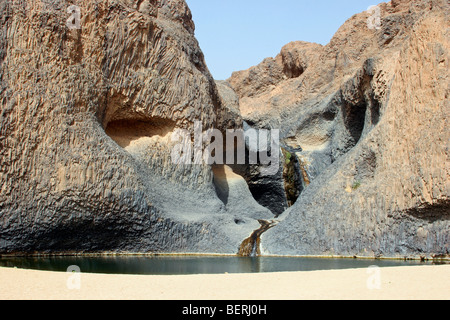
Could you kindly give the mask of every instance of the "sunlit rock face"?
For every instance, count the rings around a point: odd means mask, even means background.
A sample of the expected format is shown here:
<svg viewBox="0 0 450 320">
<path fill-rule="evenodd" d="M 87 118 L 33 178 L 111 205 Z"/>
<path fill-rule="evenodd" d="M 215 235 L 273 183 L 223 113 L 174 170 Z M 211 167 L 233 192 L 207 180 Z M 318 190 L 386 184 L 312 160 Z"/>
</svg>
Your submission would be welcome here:
<svg viewBox="0 0 450 320">
<path fill-rule="evenodd" d="M 450 133 L 448 126 L 449 107 L 448 98 L 449 43 L 448 36 L 449 10 L 448 1 L 419 1 L 406 0 L 380 4 L 377 8 L 355 15 L 344 24 L 326 46 L 295 41 L 284 47 L 278 57 L 265 59 L 260 65 L 235 73 L 227 80 L 239 97 L 243 119 L 255 127 L 282 129 L 283 147 L 297 157 L 303 190 L 295 205 L 278 218 L 283 221 L 261 236 L 262 252 L 268 254 L 309 255 L 414 256 L 444 256 L 449 254 L 450 218 L 449 168 L 448 164 Z"/>
<path fill-rule="evenodd" d="M 236 253 L 242 241 L 260 225 L 256 220 L 234 206 L 231 212 L 217 195 L 210 165 L 173 165 L 171 151 L 175 143 L 170 137 L 176 129 L 193 130 L 194 121 L 199 121 L 205 130 L 230 122 L 229 111 L 223 104 L 194 35 L 195 28 L 189 9 L 184 1 L 174 0 L 148 1 L 1 1 L 0 6 L 0 74 L 1 78 L 0 147 L 0 252 L 197 252 Z M 272 214 L 258 205 L 250 214 L 262 218 Z"/>
</svg>

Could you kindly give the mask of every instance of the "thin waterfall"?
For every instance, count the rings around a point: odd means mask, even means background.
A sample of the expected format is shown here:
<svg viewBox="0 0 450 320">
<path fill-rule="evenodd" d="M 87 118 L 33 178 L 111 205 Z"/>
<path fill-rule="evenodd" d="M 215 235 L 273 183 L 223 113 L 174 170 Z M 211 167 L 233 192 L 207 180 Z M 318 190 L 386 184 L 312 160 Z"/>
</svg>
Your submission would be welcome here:
<svg viewBox="0 0 450 320">
<path fill-rule="evenodd" d="M 261 255 L 260 248 L 260 238 L 262 234 L 278 224 L 278 222 L 273 220 L 269 221 L 263 220 L 258 220 L 261 226 L 261 227 L 253 232 L 251 236 L 243 241 L 239 249 L 238 255 L 244 257 L 256 257 Z"/>
</svg>

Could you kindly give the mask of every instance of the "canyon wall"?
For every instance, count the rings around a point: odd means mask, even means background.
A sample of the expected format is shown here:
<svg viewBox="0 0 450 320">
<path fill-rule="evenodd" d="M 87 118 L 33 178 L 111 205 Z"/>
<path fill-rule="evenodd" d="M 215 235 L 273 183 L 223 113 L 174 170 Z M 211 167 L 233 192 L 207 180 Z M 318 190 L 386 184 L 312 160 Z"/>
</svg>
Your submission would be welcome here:
<svg viewBox="0 0 450 320">
<path fill-rule="evenodd" d="M 0 253 L 33 252 L 192 252 L 236 253 L 242 241 L 259 226 L 257 219 L 272 216 L 270 212 L 256 203 L 247 189 L 239 184 L 244 206 L 226 205 L 217 195 L 211 167 L 206 165 L 173 165 L 171 151 L 176 143 L 170 138 L 176 129 L 193 131 L 196 120 L 205 130 L 221 124 L 238 125 L 239 119 L 232 118 L 232 110 L 223 105 L 215 83 L 209 72 L 194 34 L 195 26 L 189 9 L 183 0 L 137 1 L 118 0 L 104 1 L 2 1 L 0 2 L 1 22 L 0 49 L 1 103 L 0 128 Z M 67 10 L 74 5 L 79 9 L 79 17 L 76 10 Z M 227 187 L 233 193 L 234 183 Z"/>
<path fill-rule="evenodd" d="M 375 10 L 355 15 L 344 24 L 326 46 L 302 42 L 294 42 L 285 46 L 277 57 L 265 59 L 261 64 L 244 71 L 235 72 L 228 81 L 240 97 L 240 106 L 244 120 L 259 128 L 281 128 L 284 146 L 297 156 L 305 187 L 294 206 L 281 216 L 279 225 L 262 235 L 262 252 L 266 254 L 307 255 L 386 256 L 394 257 L 417 256 L 440 256 L 449 254 L 450 217 L 449 152 L 450 132 L 448 128 L 449 106 L 448 94 L 449 90 L 449 7 L 447 1 L 405 1 L 384 2 L 378 6 L 379 24 L 373 24 Z"/>
<path fill-rule="evenodd" d="M 449 256 L 450 213 L 448 104 L 449 36 L 449 8 L 447 0 L 396 0 L 378 5 L 378 11 L 358 13 L 347 21 L 326 46 L 298 41 L 285 45 L 277 57 L 265 59 L 260 65 L 235 73 L 226 81 L 213 81 L 196 38 L 192 15 L 184 0 L 108 0 L 86 1 L 45 0 L 0 0 L 0 253 L 68 253 L 99 252 L 130 253 L 250 253 L 284 255 L 341 255 L 378 257 Z M 193 134 L 185 142 L 195 144 L 194 128 L 209 129 L 281 129 L 280 171 L 274 176 L 262 176 L 260 166 L 222 166 L 174 164 L 172 152 L 179 142 L 173 140 L 173 133 L 183 129 Z M 379 11 L 380 23 L 373 17 Z"/>
</svg>

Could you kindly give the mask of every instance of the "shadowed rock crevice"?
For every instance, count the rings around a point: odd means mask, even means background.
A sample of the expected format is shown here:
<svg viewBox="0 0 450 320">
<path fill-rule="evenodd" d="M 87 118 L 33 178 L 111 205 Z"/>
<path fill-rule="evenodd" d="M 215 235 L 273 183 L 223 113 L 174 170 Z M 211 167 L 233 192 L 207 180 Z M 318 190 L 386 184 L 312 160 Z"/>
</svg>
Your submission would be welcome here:
<svg viewBox="0 0 450 320">
<path fill-rule="evenodd" d="M 275 217 L 283 213 L 288 207 L 288 205 L 283 175 L 284 169 L 284 160 L 280 150 L 280 160 L 279 169 L 276 174 L 267 176 L 261 173 L 262 166 L 250 164 L 244 165 L 236 165 L 232 166 L 235 171 L 244 178 L 253 197 L 260 205 L 270 210 Z M 248 164 L 248 150 L 246 150 L 247 153 L 246 160 Z"/>
<path fill-rule="evenodd" d="M 359 141 L 362 135 L 364 128 L 367 106 L 365 103 L 360 103 L 352 105 L 352 104 L 345 103 L 342 107 L 343 121 L 344 119 L 345 126 L 351 137 L 350 141 L 349 139 L 350 144 L 347 148 L 347 150 L 355 146 Z"/>
<path fill-rule="evenodd" d="M 282 149 L 284 160 L 283 177 L 286 196 L 287 202 L 289 207 L 293 206 L 299 197 L 304 188 L 307 178 L 302 174 L 300 164 L 295 152 L 290 152 L 286 149 Z"/>
<path fill-rule="evenodd" d="M 431 223 L 438 221 L 450 221 L 450 199 L 446 199 L 438 201 L 434 204 L 427 204 L 420 206 L 416 208 L 412 208 L 405 211 L 406 214 L 411 216 L 417 219 L 427 221 Z"/>
<path fill-rule="evenodd" d="M 365 62 L 363 69 L 359 70 L 353 79 L 344 84 L 340 91 L 341 98 L 337 99 L 341 105 L 340 107 L 345 128 L 349 135 L 348 143 L 345 149 L 348 151 L 355 146 L 361 139 L 363 135 L 371 131 L 379 122 L 381 114 L 381 104 L 376 97 L 372 87 L 373 81 L 373 61 L 370 59 Z"/>
<path fill-rule="evenodd" d="M 300 76 L 304 73 L 305 70 L 302 64 L 297 61 L 291 52 L 287 52 L 287 53 L 282 55 L 283 71 L 284 74 L 289 78 L 296 78 Z"/>
</svg>

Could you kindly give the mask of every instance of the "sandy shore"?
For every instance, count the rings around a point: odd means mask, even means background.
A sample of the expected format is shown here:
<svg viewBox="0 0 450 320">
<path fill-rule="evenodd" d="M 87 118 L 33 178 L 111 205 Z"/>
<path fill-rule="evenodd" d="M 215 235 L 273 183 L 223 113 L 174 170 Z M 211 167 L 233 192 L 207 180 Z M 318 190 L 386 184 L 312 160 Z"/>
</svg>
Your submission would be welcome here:
<svg viewBox="0 0 450 320">
<path fill-rule="evenodd" d="M 169 276 L 142 276 L 87 274 L 76 274 L 22 270 L 18 269 L 0 268 L 0 299 L 38 300 L 128 300 L 132 299 L 143 300 L 285 300 L 348 299 L 352 300 L 369 299 L 395 300 L 399 299 L 416 300 L 420 299 L 431 300 L 450 300 L 450 265 L 432 266 L 382 268 L 378 270 L 361 269 L 284 273 Z M 80 285 L 80 289 L 68 289 L 68 280 L 70 285 Z"/>
</svg>

